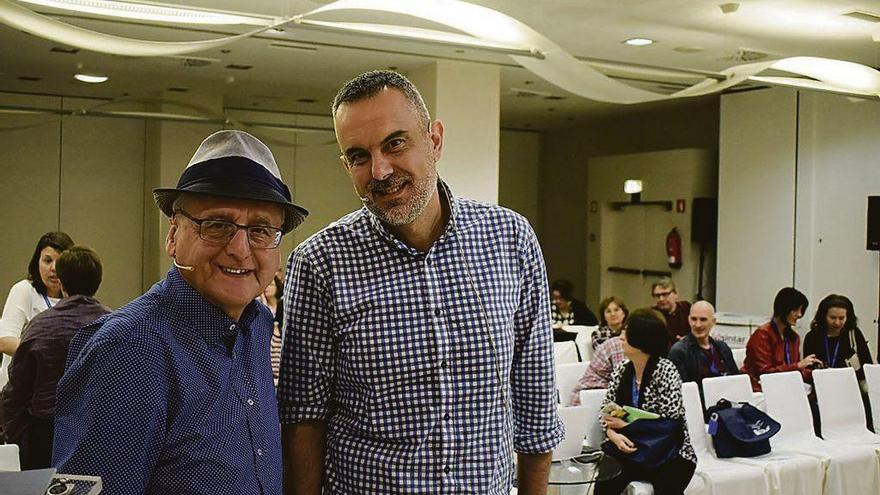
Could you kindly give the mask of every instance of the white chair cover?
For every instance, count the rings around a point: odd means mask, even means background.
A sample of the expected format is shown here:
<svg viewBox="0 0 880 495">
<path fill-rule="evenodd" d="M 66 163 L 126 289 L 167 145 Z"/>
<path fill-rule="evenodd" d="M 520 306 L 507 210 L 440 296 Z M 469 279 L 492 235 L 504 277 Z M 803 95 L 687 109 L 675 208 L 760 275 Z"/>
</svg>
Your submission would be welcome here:
<svg viewBox="0 0 880 495">
<path fill-rule="evenodd" d="M 569 459 L 581 454 L 585 437 L 590 425 L 591 419 L 597 417 L 593 413 L 592 408 L 588 406 L 576 406 L 574 407 L 560 407 L 557 411 L 565 426 L 566 432 L 564 439 L 554 450 L 552 456 L 552 460 L 560 460 Z M 595 418 L 591 421 L 597 421 Z"/>
<path fill-rule="evenodd" d="M 696 382 L 690 382 L 682 384 L 682 389 L 688 429 L 692 445 L 698 458 L 697 466 L 694 477 L 685 491 L 686 495 L 716 494 L 727 495 L 769 495 L 768 482 L 762 468 L 715 458 L 709 450 L 709 442 L 703 418 L 703 411 Z"/>
<path fill-rule="evenodd" d="M 772 449 L 777 452 L 796 452 L 822 459 L 826 467 L 826 476 L 824 490 L 824 495 L 839 495 L 869 493 L 880 493 L 880 464 L 875 449 L 869 446 L 834 444 L 816 437 L 813 431 L 811 415 L 806 393 L 801 385 L 802 379 L 800 372 L 793 371 L 761 375 L 761 379 L 766 401 L 768 414 L 783 425 L 781 431 L 771 439 Z"/>
<path fill-rule="evenodd" d="M 746 348 L 737 348 L 731 350 L 734 360 L 738 369 L 742 368 L 746 354 Z"/>
<path fill-rule="evenodd" d="M 750 458 L 733 457 L 729 461 L 762 467 L 769 481 L 771 493 L 782 495 L 822 495 L 825 467 L 820 459 L 792 453 L 772 453 Z M 722 397 L 733 401 L 748 402 L 756 406 L 764 406 L 763 393 L 758 398 L 752 392 L 749 375 L 741 374 L 732 376 L 716 377 L 703 380 L 703 389 L 707 406 L 713 405 Z M 760 404 L 756 403 L 760 399 Z"/>
<path fill-rule="evenodd" d="M 583 362 L 591 360 L 594 352 L 592 345 L 592 332 L 596 330 L 598 326 L 569 325 L 563 328 L 567 331 L 577 333 L 575 340 L 576 345 L 580 351 Z"/>
<path fill-rule="evenodd" d="M 571 406 L 571 396 L 578 381 L 583 375 L 587 367 L 588 363 L 584 362 L 566 363 L 556 365 L 556 385 L 559 397 L 559 404 L 562 406 Z"/>
<path fill-rule="evenodd" d="M 824 439 L 837 443 L 862 444 L 871 444 L 880 446 L 880 436 L 869 431 L 866 426 L 866 419 L 859 388 L 855 373 L 851 367 L 816 370 L 812 374 L 816 391 L 821 421 L 822 435 Z"/>
<path fill-rule="evenodd" d="M 875 430 L 880 429 L 880 364 L 864 364 L 863 368 L 868 387 L 868 394 L 872 412 L 872 417 Z"/>
<path fill-rule="evenodd" d="M 588 427 L 586 437 L 586 444 L 591 447 L 595 448 L 599 448 L 604 438 L 604 434 L 599 419 L 601 405 L 607 392 L 607 389 L 595 389 L 591 390 L 581 390 L 580 397 L 581 406 L 587 407 L 592 412 L 588 417 Z"/>
<path fill-rule="evenodd" d="M 20 471 L 19 447 L 15 444 L 4 444 L 0 446 L 0 471 Z"/>
<path fill-rule="evenodd" d="M 567 341 L 563 342 L 554 342 L 555 361 L 556 365 L 568 363 L 575 363 L 579 362 L 577 348 L 575 342 L 571 341 Z"/>
<path fill-rule="evenodd" d="M 757 407 L 763 411 L 765 407 L 764 402 L 763 393 L 759 392 L 752 392 L 751 383 L 749 376 L 744 374 L 707 378 L 702 380 L 703 388 L 703 394 L 707 408 L 716 404 L 719 399 L 725 398 L 733 402 L 747 402 Z"/>
</svg>

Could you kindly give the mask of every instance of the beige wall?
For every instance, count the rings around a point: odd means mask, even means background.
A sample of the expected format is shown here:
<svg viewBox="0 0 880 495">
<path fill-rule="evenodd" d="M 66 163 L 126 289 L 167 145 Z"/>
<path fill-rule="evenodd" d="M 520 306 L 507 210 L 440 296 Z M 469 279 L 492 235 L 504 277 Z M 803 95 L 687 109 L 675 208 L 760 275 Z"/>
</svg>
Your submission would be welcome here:
<svg viewBox="0 0 880 495">
<path fill-rule="evenodd" d="M 535 132 L 521 131 L 501 131 L 500 135 L 499 180 L 499 204 L 518 212 L 527 218 L 535 230 L 539 231 L 540 215 L 539 181 L 540 175 L 540 134 Z"/>
<path fill-rule="evenodd" d="M 866 250 L 866 219 L 867 195 L 880 195 L 880 167 L 876 164 L 880 151 L 880 103 L 815 92 L 774 89 L 723 96 L 722 101 L 721 177 L 719 227 L 727 246 L 719 252 L 718 292 L 726 308 L 753 314 L 771 313 L 773 297 L 780 287 L 792 284 L 807 295 L 810 302 L 806 317 L 798 326 L 802 334 L 806 332 L 820 300 L 830 293 L 843 293 L 853 300 L 861 329 L 872 343 L 872 353 L 876 351 L 878 302 L 879 254 Z"/>
<path fill-rule="evenodd" d="M 699 265 L 699 245 L 691 242 L 692 231 L 691 216 L 694 197 L 715 197 L 717 188 L 717 163 L 714 151 L 699 149 L 674 150 L 591 158 L 589 164 L 587 202 L 597 201 L 597 209 L 588 213 L 587 270 L 587 304 L 597 309 L 600 299 L 612 295 L 623 298 L 630 308 L 651 305 L 650 286 L 657 277 L 608 273 L 608 266 L 620 266 L 659 271 L 670 271 L 682 298 L 692 301 L 697 292 Z M 643 183 L 642 201 L 685 201 L 685 212 L 668 211 L 656 206 L 627 207 L 624 213 L 611 211 L 610 202 L 627 202 L 631 199 L 623 191 L 623 182 L 627 179 L 640 179 Z M 682 267 L 670 269 L 666 257 L 665 244 L 666 236 L 672 228 L 676 228 L 682 240 Z M 704 270 L 704 287 L 713 285 L 712 277 L 714 270 Z M 630 291 L 611 290 L 627 286 Z M 615 228 L 611 231 L 602 228 L 606 224 Z M 646 208 L 650 208 L 651 216 L 646 216 Z M 703 296 L 711 300 L 711 293 Z"/>
<path fill-rule="evenodd" d="M 628 107 L 620 113 L 599 118 L 576 127 L 543 132 L 541 140 L 541 161 L 540 194 L 541 202 L 539 235 L 551 279 L 565 277 L 575 282 L 577 297 L 583 297 L 588 276 L 586 260 L 587 244 L 587 164 L 591 157 L 685 148 L 707 149 L 711 154 L 717 149 L 718 131 L 718 96 L 712 96 Z"/>
</svg>

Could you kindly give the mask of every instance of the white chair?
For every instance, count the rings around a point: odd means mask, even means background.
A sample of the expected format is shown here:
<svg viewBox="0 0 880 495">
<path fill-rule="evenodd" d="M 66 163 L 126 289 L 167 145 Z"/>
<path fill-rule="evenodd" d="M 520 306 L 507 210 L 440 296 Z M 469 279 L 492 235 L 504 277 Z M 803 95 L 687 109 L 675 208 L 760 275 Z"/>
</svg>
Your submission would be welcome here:
<svg viewBox="0 0 880 495">
<path fill-rule="evenodd" d="M 573 407 L 560 407 L 557 411 L 565 426 L 566 432 L 564 439 L 556 448 L 553 452 L 552 457 L 553 461 L 568 459 L 577 456 L 581 454 L 586 434 L 590 426 L 591 418 L 597 417 L 589 406 L 575 406 Z M 596 418 L 591 421 L 597 421 Z"/>
<path fill-rule="evenodd" d="M 792 453 L 779 453 L 771 452 L 760 456 L 747 458 L 741 457 L 730 458 L 729 461 L 763 468 L 770 485 L 770 492 L 779 495 L 821 495 L 825 473 L 825 466 L 820 459 Z M 754 405 L 757 398 L 763 402 L 763 394 L 758 397 L 752 393 L 751 383 L 747 374 L 736 375 L 703 379 L 703 390 L 707 406 L 714 405 L 720 397 L 739 402 L 748 402 Z M 714 446 L 712 452 L 714 456 Z"/>
<path fill-rule="evenodd" d="M 802 379 L 800 372 L 793 371 L 761 375 L 761 380 L 766 399 L 767 413 L 782 425 L 780 432 L 771 439 L 772 449 L 777 452 L 794 452 L 822 459 L 826 467 L 826 476 L 824 488 L 824 495 L 839 495 L 869 493 L 880 493 L 880 465 L 874 448 L 867 446 L 834 444 L 819 438 L 813 432 L 812 419 L 806 393 L 801 385 Z"/>
<path fill-rule="evenodd" d="M 559 403 L 563 407 L 571 406 L 571 398 L 578 381 L 583 375 L 587 367 L 588 363 L 584 362 L 570 363 L 557 364 L 555 368 L 556 380 L 556 388 L 558 393 Z"/>
<path fill-rule="evenodd" d="M 591 360 L 593 355 L 592 338 L 592 332 L 599 328 L 596 326 L 571 325 L 564 327 L 565 331 L 577 333 L 575 340 L 575 342 L 580 352 L 581 357 L 583 361 L 587 361 Z"/>
<path fill-rule="evenodd" d="M 871 406 L 873 424 L 876 432 L 880 427 L 880 364 L 864 364 L 863 368 L 868 387 L 868 395 Z"/>
<path fill-rule="evenodd" d="M 707 409 L 714 405 L 722 398 L 726 399 L 733 402 L 747 402 L 763 410 L 764 406 L 763 393 L 752 393 L 751 382 L 749 376 L 745 374 L 739 374 L 725 376 L 706 378 L 702 380 L 703 390 L 703 395 Z"/>
<path fill-rule="evenodd" d="M 601 424 L 599 421 L 600 409 L 602 403 L 607 393 L 607 389 L 594 389 L 590 390 L 583 390 L 579 393 L 581 406 L 587 407 L 591 412 L 591 416 L 588 417 L 589 422 L 586 437 L 586 445 L 595 448 L 599 448 L 604 439 L 604 435 Z"/>
<path fill-rule="evenodd" d="M 703 419 L 703 411 L 698 388 L 694 381 L 682 384 L 682 389 L 688 430 L 692 444 L 698 459 L 697 467 L 693 479 L 685 491 L 686 495 L 711 494 L 736 495 L 770 495 L 768 482 L 761 467 L 751 466 L 715 458 L 710 451 L 708 437 Z"/>
<path fill-rule="evenodd" d="M 742 368 L 746 354 L 746 348 L 737 348 L 731 350 L 734 360 L 738 369 Z"/>
<path fill-rule="evenodd" d="M 866 419 L 858 383 L 853 368 L 839 368 L 816 370 L 812 374 L 816 391 L 821 421 L 822 437 L 830 442 L 852 444 L 870 444 L 880 447 L 880 436 L 868 430 L 866 426 Z"/>
<path fill-rule="evenodd" d="M 15 444 L 4 444 L 0 446 L 0 471 L 20 471 L 19 447 Z"/>
<path fill-rule="evenodd" d="M 575 363 L 579 362 L 577 347 L 574 341 L 566 341 L 562 342 L 555 342 L 554 345 L 555 361 L 556 365 L 568 363 Z"/>
</svg>

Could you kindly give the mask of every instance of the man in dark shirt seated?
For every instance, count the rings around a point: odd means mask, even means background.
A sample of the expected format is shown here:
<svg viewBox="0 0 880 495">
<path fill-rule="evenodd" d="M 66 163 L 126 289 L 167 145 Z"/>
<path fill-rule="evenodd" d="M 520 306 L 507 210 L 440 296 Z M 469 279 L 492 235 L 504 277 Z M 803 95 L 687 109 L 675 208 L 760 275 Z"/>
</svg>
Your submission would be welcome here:
<svg viewBox="0 0 880 495">
<path fill-rule="evenodd" d="M 671 345 L 690 333 L 690 328 L 688 320 L 691 305 L 688 301 L 680 300 L 675 283 L 668 276 L 655 281 L 652 285 L 652 297 L 656 301 L 654 308 L 662 313 L 666 320 L 667 332 L 668 332 Z"/>
<path fill-rule="evenodd" d="M 4 428 L 11 441 L 19 445 L 21 469 L 25 470 L 51 467 L 51 460 L 57 383 L 62 375 L 70 341 L 78 330 L 111 311 L 94 298 L 102 278 L 102 265 L 96 253 L 87 247 L 73 246 L 61 254 L 56 262 L 56 271 L 61 284 L 64 298 L 52 307 L 36 316 L 26 328 L 9 368 L 10 379 L 0 398 Z"/>
<path fill-rule="evenodd" d="M 683 382 L 696 382 L 700 388 L 702 397 L 702 380 L 705 378 L 735 374 L 739 373 L 731 351 L 725 342 L 711 338 L 710 333 L 716 323 L 714 307 L 706 301 L 698 301 L 691 306 L 689 315 L 690 333 L 673 345 L 669 353 L 668 357 L 676 366 Z"/>
</svg>

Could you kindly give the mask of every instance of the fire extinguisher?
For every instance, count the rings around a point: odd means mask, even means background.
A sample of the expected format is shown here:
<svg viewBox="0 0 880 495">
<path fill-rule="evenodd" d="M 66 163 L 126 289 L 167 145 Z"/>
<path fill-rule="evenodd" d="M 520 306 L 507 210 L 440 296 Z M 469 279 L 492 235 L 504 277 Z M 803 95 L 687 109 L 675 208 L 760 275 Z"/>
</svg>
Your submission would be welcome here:
<svg viewBox="0 0 880 495">
<path fill-rule="evenodd" d="M 676 228 L 673 228 L 666 237 L 666 249 L 669 267 L 674 268 L 680 268 L 682 265 L 682 244 L 681 237 Z"/>
</svg>

